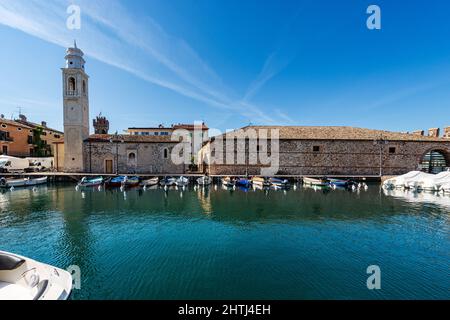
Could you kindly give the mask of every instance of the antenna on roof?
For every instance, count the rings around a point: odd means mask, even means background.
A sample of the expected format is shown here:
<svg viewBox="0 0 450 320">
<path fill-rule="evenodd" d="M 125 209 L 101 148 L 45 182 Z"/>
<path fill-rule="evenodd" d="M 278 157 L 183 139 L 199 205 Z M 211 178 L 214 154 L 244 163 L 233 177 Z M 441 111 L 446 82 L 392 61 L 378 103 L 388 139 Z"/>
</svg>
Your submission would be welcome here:
<svg viewBox="0 0 450 320">
<path fill-rule="evenodd" d="M 74 48 L 77 49 L 77 46 L 76 39 L 74 39 Z"/>
</svg>

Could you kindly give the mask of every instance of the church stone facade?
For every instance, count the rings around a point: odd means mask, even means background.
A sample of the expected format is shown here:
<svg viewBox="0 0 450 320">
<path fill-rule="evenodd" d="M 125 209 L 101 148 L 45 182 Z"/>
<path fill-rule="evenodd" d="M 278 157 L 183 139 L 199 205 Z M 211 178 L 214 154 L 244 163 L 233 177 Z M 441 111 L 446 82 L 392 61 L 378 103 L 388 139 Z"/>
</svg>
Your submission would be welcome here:
<svg viewBox="0 0 450 320">
<path fill-rule="evenodd" d="M 187 168 L 184 164 L 178 165 L 173 162 L 171 158 L 172 151 L 179 141 L 172 141 L 167 137 L 159 137 L 153 136 L 145 137 L 126 135 L 121 136 L 109 135 L 92 135 L 84 142 L 84 157 L 85 169 L 87 173 L 110 174 L 153 174 L 157 175 L 170 174 L 184 174 Z"/>
</svg>

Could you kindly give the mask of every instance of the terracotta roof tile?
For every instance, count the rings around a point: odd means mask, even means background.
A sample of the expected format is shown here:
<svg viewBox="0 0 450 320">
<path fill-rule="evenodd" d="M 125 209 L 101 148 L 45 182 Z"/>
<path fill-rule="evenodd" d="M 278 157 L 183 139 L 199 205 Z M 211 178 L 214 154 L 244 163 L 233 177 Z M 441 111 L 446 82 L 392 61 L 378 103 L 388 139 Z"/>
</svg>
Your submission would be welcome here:
<svg viewBox="0 0 450 320">
<path fill-rule="evenodd" d="M 116 135 L 107 134 L 107 135 L 95 134 L 97 135 L 92 135 L 84 141 L 93 142 L 108 142 L 114 141 L 112 142 L 122 141 L 126 143 L 179 143 L 181 140 L 172 141 L 171 137 L 167 136 L 148 136 L 126 135 L 121 135 L 118 139 Z"/>
<path fill-rule="evenodd" d="M 395 132 L 351 127 L 345 127 L 307 126 L 249 126 L 237 130 L 242 130 L 246 131 L 254 128 L 257 132 L 260 129 L 267 129 L 270 138 L 270 129 L 278 129 L 280 139 L 285 140 L 377 140 L 382 139 L 394 141 L 425 141 L 450 142 L 450 139 L 441 137 L 437 137 L 421 136 L 416 134 Z"/>
<path fill-rule="evenodd" d="M 27 129 L 33 129 L 33 128 L 29 126 L 22 123 L 17 122 L 17 121 L 5 119 L 3 118 L 1 119 L 0 120 L 0 124 L 3 124 L 10 125 Z"/>
</svg>

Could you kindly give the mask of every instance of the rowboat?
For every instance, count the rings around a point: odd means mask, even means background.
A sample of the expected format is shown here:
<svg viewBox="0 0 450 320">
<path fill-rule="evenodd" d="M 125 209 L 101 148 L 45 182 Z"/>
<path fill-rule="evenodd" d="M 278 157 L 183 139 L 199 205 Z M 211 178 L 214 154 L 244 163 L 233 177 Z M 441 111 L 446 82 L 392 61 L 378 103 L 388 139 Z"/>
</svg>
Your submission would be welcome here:
<svg viewBox="0 0 450 320">
<path fill-rule="evenodd" d="M 253 177 L 252 180 L 252 184 L 255 186 L 262 186 L 262 187 L 267 185 L 266 180 L 265 178 L 261 177 Z"/>
<path fill-rule="evenodd" d="M 303 179 L 303 183 L 307 185 L 309 185 L 323 187 L 329 186 L 329 183 L 327 179 L 317 179 L 305 177 Z"/>
<path fill-rule="evenodd" d="M 6 252 L 0 251 L 0 300 L 67 300 L 72 290 L 72 277 L 70 273 L 64 270 L 32 260 L 28 258 Z"/>
<path fill-rule="evenodd" d="M 146 187 L 150 187 L 155 186 L 159 184 L 159 178 L 157 177 L 154 178 L 142 181 L 141 184 L 141 186 Z"/>
<path fill-rule="evenodd" d="M 197 181 L 198 185 L 203 186 L 207 186 L 212 184 L 212 180 L 214 180 L 210 177 L 208 176 L 204 176 L 202 177 L 197 179 Z"/>
<path fill-rule="evenodd" d="M 177 179 L 176 180 L 176 185 L 180 187 L 187 186 L 189 183 L 189 179 L 185 177 L 182 176 Z"/>
<path fill-rule="evenodd" d="M 269 180 L 270 186 L 276 189 L 284 189 L 289 187 L 289 182 L 288 180 L 284 180 L 277 178 L 270 178 Z"/>
<path fill-rule="evenodd" d="M 47 177 L 42 177 L 44 178 L 38 178 L 32 179 L 28 178 L 22 179 L 16 179 L 8 180 L 4 178 L 0 178 L 0 188 L 10 188 L 27 187 L 41 185 L 46 184 L 48 179 Z"/>
<path fill-rule="evenodd" d="M 226 178 L 222 178 L 222 184 L 224 187 L 231 188 L 235 186 L 235 182 L 232 178 L 228 177 L 224 177 Z"/>
<path fill-rule="evenodd" d="M 127 175 L 122 183 L 122 187 L 127 188 L 131 188 L 139 186 L 140 182 L 140 178 L 138 177 L 129 177 Z"/>
<path fill-rule="evenodd" d="M 105 184 L 105 186 L 108 188 L 116 188 L 121 187 L 126 177 L 124 176 L 116 176 L 118 177 L 110 178 Z"/>
<path fill-rule="evenodd" d="M 93 187 L 99 186 L 102 185 L 104 180 L 103 177 L 89 178 L 85 177 L 78 183 L 78 187 L 84 188 Z"/>
<path fill-rule="evenodd" d="M 252 182 L 248 179 L 244 178 L 238 178 L 236 182 L 236 186 L 238 186 L 246 188 L 250 187 L 251 183 Z"/>
<path fill-rule="evenodd" d="M 329 183 L 332 187 L 341 188 L 345 188 L 349 187 L 350 181 L 346 180 L 336 179 L 329 179 Z"/>
<path fill-rule="evenodd" d="M 162 186 L 166 186 L 168 187 L 177 185 L 176 184 L 176 179 L 172 177 L 166 177 L 160 181 L 160 185 Z"/>
</svg>

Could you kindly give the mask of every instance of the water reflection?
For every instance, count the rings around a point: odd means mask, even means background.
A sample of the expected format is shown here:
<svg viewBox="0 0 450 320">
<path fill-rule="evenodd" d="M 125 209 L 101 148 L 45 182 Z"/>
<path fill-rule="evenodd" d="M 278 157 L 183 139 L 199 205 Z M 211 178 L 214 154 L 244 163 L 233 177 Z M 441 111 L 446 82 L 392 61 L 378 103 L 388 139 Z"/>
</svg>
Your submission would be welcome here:
<svg viewBox="0 0 450 320">
<path fill-rule="evenodd" d="M 226 189 L 216 186 L 202 188 L 129 190 L 75 190 L 73 186 L 52 186 L 35 190 L 17 190 L 0 194 L 0 243 L 5 250 L 20 253 L 62 267 L 76 264 L 82 268 L 82 289 L 74 298 L 177 298 L 181 299 L 206 298 L 223 299 L 244 298 L 363 298 L 446 297 L 448 280 L 444 276 L 448 266 L 448 221 L 450 196 L 423 193 L 417 194 L 398 190 L 384 191 L 377 185 L 371 185 L 368 191 L 357 192 L 303 187 L 288 190 Z M 389 269 L 391 280 L 379 297 L 362 288 L 367 265 L 376 262 Z"/>
<path fill-rule="evenodd" d="M 442 207 L 443 209 L 448 210 L 450 209 L 450 194 L 445 194 L 437 192 L 427 192 L 425 191 L 421 192 L 417 192 L 412 190 L 404 189 L 382 189 L 385 196 L 403 200 L 410 203 L 415 204 L 431 204 Z"/>
</svg>

